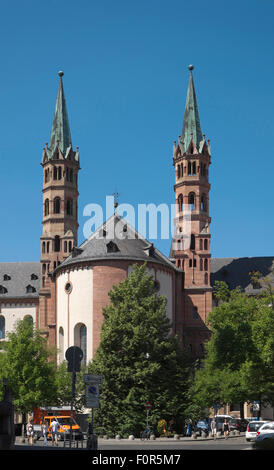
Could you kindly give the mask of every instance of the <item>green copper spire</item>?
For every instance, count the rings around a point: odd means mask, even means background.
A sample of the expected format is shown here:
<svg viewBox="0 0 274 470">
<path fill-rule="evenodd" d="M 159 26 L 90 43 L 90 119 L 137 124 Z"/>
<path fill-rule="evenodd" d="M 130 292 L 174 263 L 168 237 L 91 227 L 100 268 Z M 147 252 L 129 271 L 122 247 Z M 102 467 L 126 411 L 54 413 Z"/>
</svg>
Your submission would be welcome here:
<svg viewBox="0 0 274 470">
<path fill-rule="evenodd" d="M 193 65 L 189 65 L 190 74 L 187 94 L 182 132 L 181 141 L 184 142 L 184 147 L 186 151 L 188 147 L 192 137 L 197 149 L 199 149 L 199 145 L 203 138 L 200 121 L 195 91 L 192 73 L 193 68 L 194 69 Z"/>
<path fill-rule="evenodd" d="M 65 158 L 65 156 L 68 148 L 71 144 L 71 137 L 68 116 L 63 86 L 62 76 L 65 74 L 61 71 L 58 74 L 60 78 L 55 109 L 54 117 L 52 126 L 50 142 L 50 150 L 52 155 L 55 150 L 58 143 L 59 144 L 59 148 Z"/>
</svg>

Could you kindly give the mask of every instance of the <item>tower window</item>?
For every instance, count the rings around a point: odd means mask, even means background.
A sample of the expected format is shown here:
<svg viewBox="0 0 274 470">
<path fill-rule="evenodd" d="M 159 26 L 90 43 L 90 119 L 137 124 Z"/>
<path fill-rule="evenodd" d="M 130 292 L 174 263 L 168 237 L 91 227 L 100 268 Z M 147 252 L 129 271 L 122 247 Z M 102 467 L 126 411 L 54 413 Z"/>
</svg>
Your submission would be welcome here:
<svg viewBox="0 0 274 470">
<path fill-rule="evenodd" d="M 192 162 L 192 174 L 195 175 L 196 175 L 196 162 L 194 162 L 196 161 Z"/>
<path fill-rule="evenodd" d="M 177 178 L 179 179 L 181 176 L 181 168 L 180 163 L 177 167 Z"/>
<path fill-rule="evenodd" d="M 178 199 L 179 211 L 182 212 L 183 210 L 183 196 L 181 193 L 178 197 Z"/>
<path fill-rule="evenodd" d="M 208 261 L 207 257 L 204 261 L 204 270 L 207 271 L 208 271 Z"/>
<path fill-rule="evenodd" d="M 44 214 L 45 216 L 49 215 L 49 199 L 47 199 L 45 200 L 44 209 Z"/>
<path fill-rule="evenodd" d="M 68 199 L 66 205 L 66 209 L 67 215 L 73 215 L 73 201 L 70 199 Z"/>
<path fill-rule="evenodd" d="M 58 180 L 61 180 L 62 176 L 62 168 L 60 165 L 58 168 Z"/>
<path fill-rule="evenodd" d="M 59 214 L 60 212 L 61 201 L 59 197 L 55 197 L 57 198 L 54 198 L 54 214 Z"/>
<path fill-rule="evenodd" d="M 64 241 L 64 252 L 67 253 L 67 241 Z"/>
<path fill-rule="evenodd" d="M 195 250 L 195 235 L 193 234 L 191 234 L 191 237 L 190 250 Z"/>
<path fill-rule="evenodd" d="M 56 234 L 54 241 L 55 241 L 54 246 L 54 250 L 55 252 L 59 252 L 60 250 L 60 237 L 57 235 Z"/>
<path fill-rule="evenodd" d="M 192 193 L 189 193 L 188 199 L 188 203 L 190 207 L 190 208 L 192 212 L 195 208 L 195 193 L 191 192 Z"/>
<path fill-rule="evenodd" d="M 208 241 L 206 238 L 204 241 L 204 250 L 208 250 Z"/>
<path fill-rule="evenodd" d="M 57 180 L 57 172 L 58 174 L 57 168 L 58 167 L 54 166 L 53 177 L 54 180 Z"/>
<path fill-rule="evenodd" d="M 204 195 L 202 195 L 201 200 L 201 210 L 205 212 L 207 211 L 207 205 L 206 196 Z"/>
<path fill-rule="evenodd" d="M 192 175 L 191 174 L 192 166 L 190 160 L 188 163 L 188 176 Z"/>
<path fill-rule="evenodd" d="M 107 247 L 107 252 L 110 253 L 118 252 L 119 250 L 118 246 L 117 245 L 117 244 L 112 241 L 111 241 L 106 245 Z"/>
<path fill-rule="evenodd" d="M 206 271 L 205 276 L 205 285 L 208 285 L 208 274 Z"/>
<path fill-rule="evenodd" d="M 47 253 L 49 253 L 50 249 L 50 242 L 47 242 Z"/>
<path fill-rule="evenodd" d="M 42 253 L 45 253 L 45 242 L 42 242 Z"/>
<path fill-rule="evenodd" d="M 196 265 L 196 259 L 194 257 L 193 262 L 193 266 L 195 269 Z"/>
<path fill-rule="evenodd" d="M 5 281 L 11 280 L 11 276 L 7 275 L 9 274 L 4 274 L 3 279 Z"/>
<path fill-rule="evenodd" d="M 189 259 L 189 267 L 192 267 L 192 259 Z"/>
<path fill-rule="evenodd" d="M 200 271 L 203 271 L 203 260 L 201 257 L 200 262 Z"/>
</svg>

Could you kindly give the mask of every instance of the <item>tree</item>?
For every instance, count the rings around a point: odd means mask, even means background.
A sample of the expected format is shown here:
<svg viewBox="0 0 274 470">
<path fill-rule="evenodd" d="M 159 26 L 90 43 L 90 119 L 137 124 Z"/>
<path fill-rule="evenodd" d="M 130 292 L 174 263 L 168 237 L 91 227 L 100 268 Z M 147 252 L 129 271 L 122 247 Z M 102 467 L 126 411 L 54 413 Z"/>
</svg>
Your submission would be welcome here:
<svg viewBox="0 0 274 470">
<path fill-rule="evenodd" d="M 43 338 L 38 330 L 34 329 L 33 325 L 27 317 L 23 320 L 19 321 L 14 332 L 9 333 L 5 349 L 2 355 L 0 363 L 0 376 L 3 378 L 8 378 L 8 382 L 13 392 L 15 409 L 24 415 L 32 411 L 34 407 L 43 405 L 52 404 L 52 401 L 56 399 L 55 374 L 55 363 L 49 359 L 52 352 L 48 350 L 46 339 Z"/>
<path fill-rule="evenodd" d="M 274 403 L 273 375 L 274 369 L 274 339 L 273 335 L 274 327 L 273 293 L 268 289 L 261 292 L 259 296 L 249 296 L 242 292 L 239 288 L 231 291 L 222 282 L 215 285 L 215 294 L 220 304 L 209 314 L 208 321 L 212 334 L 206 348 L 206 357 L 203 363 L 203 367 L 196 373 L 193 391 L 197 401 L 208 407 L 212 406 L 214 402 L 227 403 L 252 401 L 256 400 Z"/>
<path fill-rule="evenodd" d="M 64 361 L 57 367 L 56 372 L 56 378 L 57 396 L 56 405 L 61 406 L 71 405 L 72 389 L 72 374 L 69 372 L 67 372 L 67 363 L 68 362 Z M 75 408 L 78 412 L 82 410 L 85 404 L 84 375 L 87 371 L 87 366 L 81 366 L 81 371 L 76 374 L 76 384 L 74 404 Z"/>
<path fill-rule="evenodd" d="M 101 341 L 93 362 L 89 369 L 93 373 L 103 375 L 103 383 L 100 396 L 100 408 L 97 412 L 95 421 L 98 432 L 112 434 L 119 433 L 123 435 L 133 434 L 137 435 L 144 429 L 146 422 L 146 415 L 145 404 L 147 400 L 151 403 L 150 422 L 155 428 L 158 421 L 163 418 L 169 421 L 173 418 L 177 419 L 177 427 L 184 414 L 189 378 L 188 371 L 184 363 L 184 357 L 177 338 L 171 335 L 171 325 L 166 315 L 166 298 L 155 293 L 153 277 L 146 274 L 146 265 L 138 266 L 136 265 L 125 281 L 114 287 L 109 294 L 111 304 L 103 309 L 104 320 L 101 332 Z"/>
</svg>

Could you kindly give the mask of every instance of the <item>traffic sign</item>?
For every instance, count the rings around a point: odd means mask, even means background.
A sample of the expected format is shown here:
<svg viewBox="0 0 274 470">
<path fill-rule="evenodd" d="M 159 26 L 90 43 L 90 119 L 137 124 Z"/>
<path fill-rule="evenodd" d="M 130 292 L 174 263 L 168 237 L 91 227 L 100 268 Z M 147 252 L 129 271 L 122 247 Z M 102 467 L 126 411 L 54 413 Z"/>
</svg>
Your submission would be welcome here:
<svg viewBox="0 0 274 470">
<path fill-rule="evenodd" d="M 86 384 L 86 390 L 85 388 L 86 396 L 86 407 L 89 408 L 99 408 L 99 384 L 92 384 L 88 383 L 90 384 Z"/>
<path fill-rule="evenodd" d="M 87 384 L 102 384 L 102 376 L 100 375 L 84 374 L 84 383 Z"/>
<path fill-rule="evenodd" d="M 151 407 L 151 405 L 149 401 L 146 401 L 146 402 L 145 406 L 148 411 Z"/>
</svg>

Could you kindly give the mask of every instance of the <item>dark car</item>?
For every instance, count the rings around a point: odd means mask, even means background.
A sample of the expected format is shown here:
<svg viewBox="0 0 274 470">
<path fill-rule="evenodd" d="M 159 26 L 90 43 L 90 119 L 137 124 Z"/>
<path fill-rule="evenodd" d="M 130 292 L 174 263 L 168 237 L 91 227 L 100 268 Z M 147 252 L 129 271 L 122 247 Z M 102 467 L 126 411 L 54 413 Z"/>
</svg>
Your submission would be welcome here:
<svg viewBox="0 0 274 470">
<path fill-rule="evenodd" d="M 200 434 L 201 436 L 202 432 L 205 432 L 207 435 L 209 432 L 209 426 L 206 420 L 202 420 L 198 421 L 198 422 L 196 426 L 196 432 Z"/>
<path fill-rule="evenodd" d="M 256 438 L 254 443 L 253 448 L 257 450 L 274 450 L 274 433 L 260 433 Z"/>
<path fill-rule="evenodd" d="M 229 423 L 231 432 L 233 430 L 237 430 L 241 432 L 245 432 L 247 428 L 249 421 L 245 419 L 237 418 L 232 418 L 230 422 Z"/>
</svg>

